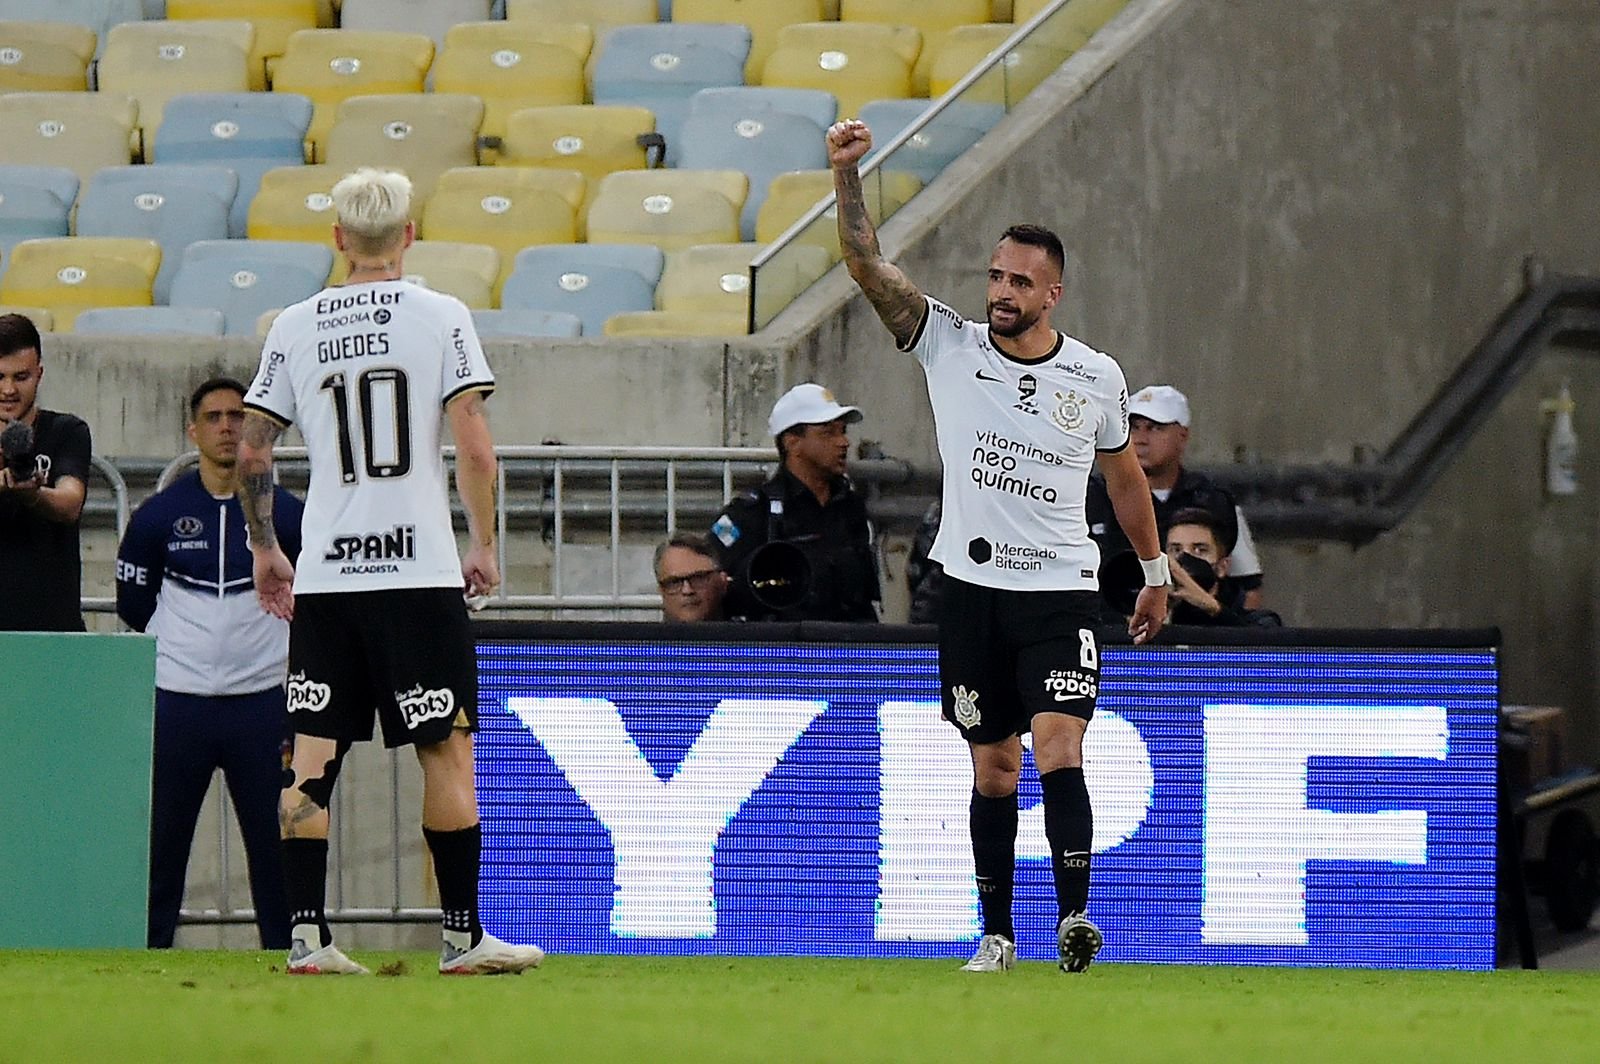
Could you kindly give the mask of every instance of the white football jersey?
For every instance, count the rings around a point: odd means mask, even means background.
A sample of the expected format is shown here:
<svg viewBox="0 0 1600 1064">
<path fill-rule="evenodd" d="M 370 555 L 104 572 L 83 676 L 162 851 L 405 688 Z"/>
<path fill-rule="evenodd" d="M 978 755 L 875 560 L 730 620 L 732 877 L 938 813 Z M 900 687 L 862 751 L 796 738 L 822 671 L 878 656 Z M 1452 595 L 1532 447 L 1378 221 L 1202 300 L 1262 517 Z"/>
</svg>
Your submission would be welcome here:
<svg viewBox="0 0 1600 1064">
<path fill-rule="evenodd" d="M 907 350 L 915 355 L 925 370 L 943 468 L 942 519 L 931 554 L 953 576 L 976 585 L 1015 590 L 1096 590 L 1100 552 L 1089 536 L 1084 513 L 1086 486 L 1097 452 L 1118 452 L 1130 443 L 1124 372 L 1113 358 L 1060 333 L 1055 350 L 1045 359 L 1024 363 L 1001 352 L 990 340 L 988 324 L 966 320 L 946 305 L 928 297 L 928 309 Z"/>
<path fill-rule="evenodd" d="M 459 300 L 405 281 L 383 281 L 329 288 L 282 311 L 271 328 L 245 405 L 285 425 L 298 424 L 308 449 L 311 469 L 294 590 L 298 594 L 424 587 L 462 587 L 463 579 L 449 508 L 448 480 L 441 447 L 445 405 L 466 390 L 493 391 L 494 383 L 468 310 Z"/>
</svg>

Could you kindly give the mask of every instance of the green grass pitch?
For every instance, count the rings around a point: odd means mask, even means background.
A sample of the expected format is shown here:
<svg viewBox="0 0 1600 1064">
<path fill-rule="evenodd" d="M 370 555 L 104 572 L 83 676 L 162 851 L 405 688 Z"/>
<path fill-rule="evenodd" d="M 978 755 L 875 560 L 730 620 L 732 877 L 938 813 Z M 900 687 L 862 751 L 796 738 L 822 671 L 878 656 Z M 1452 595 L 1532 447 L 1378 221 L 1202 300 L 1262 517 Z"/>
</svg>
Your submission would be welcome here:
<svg viewBox="0 0 1600 1064">
<path fill-rule="evenodd" d="M 252 952 L 52 952 L 0 951 L 0 1061 L 494 1061 L 974 1061 L 1208 1061 L 1304 1064 L 1308 1061 L 1592 1061 L 1600 1058 L 1600 972 L 1504 972 L 1482 973 L 1099 965 L 1083 976 L 1065 976 L 1044 963 L 1025 963 L 1011 973 L 971 976 L 945 961 L 551 956 L 541 970 L 517 977 L 442 978 L 433 954 L 364 952 L 358 958 L 392 977 L 291 978 L 282 974 L 282 955 Z"/>
</svg>

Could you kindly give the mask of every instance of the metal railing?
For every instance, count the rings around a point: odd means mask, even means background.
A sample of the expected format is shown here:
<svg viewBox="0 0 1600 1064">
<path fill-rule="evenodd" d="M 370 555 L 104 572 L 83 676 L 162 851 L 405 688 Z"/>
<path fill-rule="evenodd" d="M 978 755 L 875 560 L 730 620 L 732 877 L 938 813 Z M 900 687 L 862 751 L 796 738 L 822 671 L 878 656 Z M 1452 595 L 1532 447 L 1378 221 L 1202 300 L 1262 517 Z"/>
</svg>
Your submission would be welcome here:
<svg viewBox="0 0 1600 1064">
<path fill-rule="evenodd" d="M 111 504 L 119 544 L 127 526 L 131 512 L 129 488 L 126 479 L 111 461 L 99 455 L 91 455 L 91 468 L 104 479 L 111 490 L 113 498 Z M 84 612 L 115 613 L 115 597 L 92 596 L 81 598 L 81 608 Z M 85 511 L 102 510 L 103 505 L 91 499 L 85 501 Z"/>
</svg>

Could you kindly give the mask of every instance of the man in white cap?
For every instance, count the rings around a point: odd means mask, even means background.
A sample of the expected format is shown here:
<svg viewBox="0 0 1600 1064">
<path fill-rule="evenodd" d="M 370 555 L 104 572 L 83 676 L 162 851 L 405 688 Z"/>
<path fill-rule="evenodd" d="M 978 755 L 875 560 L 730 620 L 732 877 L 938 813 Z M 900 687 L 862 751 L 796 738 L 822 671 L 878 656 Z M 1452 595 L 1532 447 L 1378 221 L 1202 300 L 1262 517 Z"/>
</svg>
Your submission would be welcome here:
<svg viewBox="0 0 1600 1064">
<path fill-rule="evenodd" d="M 1262 598 L 1262 570 L 1245 517 L 1231 494 L 1203 474 L 1184 467 L 1182 461 L 1190 435 L 1191 407 L 1184 393 L 1169 385 L 1150 385 L 1134 393 L 1129 400 L 1129 417 L 1132 445 L 1149 483 L 1157 520 L 1164 537 L 1176 512 L 1194 507 L 1209 511 L 1216 519 L 1218 535 L 1227 554 L 1229 575 L 1222 588 L 1229 600 L 1242 609 L 1260 609 Z M 1115 518 L 1103 478 L 1092 478 L 1085 506 L 1091 534 L 1100 545 L 1102 559 L 1110 559 L 1130 548 Z"/>
<path fill-rule="evenodd" d="M 829 390 L 812 382 L 790 388 L 775 404 L 767 423 L 781 458 L 776 476 L 760 487 L 728 502 L 710 532 L 722 551 L 722 568 L 733 580 L 724 605 L 729 618 L 753 620 L 876 622 L 880 594 L 873 531 L 864 502 L 845 474 L 849 451 L 848 425 L 863 419 L 858 408 L 840 405 Z M 768 552 L 757 558 L 759 549 L 778 540 L 792 545 L 798 551 Z M 752 576 L 752 561 L 758 571 L 770 564 L 772 573 Z"/>
</svg>

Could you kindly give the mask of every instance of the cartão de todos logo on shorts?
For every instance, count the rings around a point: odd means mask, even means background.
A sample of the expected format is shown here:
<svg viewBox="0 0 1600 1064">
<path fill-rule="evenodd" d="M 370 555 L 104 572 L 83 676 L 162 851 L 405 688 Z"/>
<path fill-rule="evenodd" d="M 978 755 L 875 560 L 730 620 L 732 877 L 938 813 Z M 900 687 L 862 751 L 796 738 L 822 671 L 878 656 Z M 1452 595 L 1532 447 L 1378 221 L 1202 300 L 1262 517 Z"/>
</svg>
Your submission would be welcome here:
<svg viewBox="0 0 1600 1064">
<path fill-rule="evenodd" d="M 300 671 L 292 674 L 288 677 L 286 692 L 287 696 L 287 712 L 292 713 L 299 711 L 319 712 L 327 708 L 331 699 L 331 690 L 330 685 L 309 680 L 304 672 Z"/>
<path fill-rule="evenodd" d="M 1096 699 L 1098 691 L 1098 679 L 1096 673 L 1083 669 L 1058 669 L 1051 671 L 1044 681 L 1044 689 L 1058 702 L 1067 702 L 1085 698 Z"/>
<path fill-rule="evenodd" d="M 454 714 L 456 707 L 454 693 L 449 689 L 426 690 L 419 684 L 407 691 L 396 692 L 395 696 L 403 721 L 408 729 L 415 729 L 428 720 L 449 718 Z"/>
</svg>

